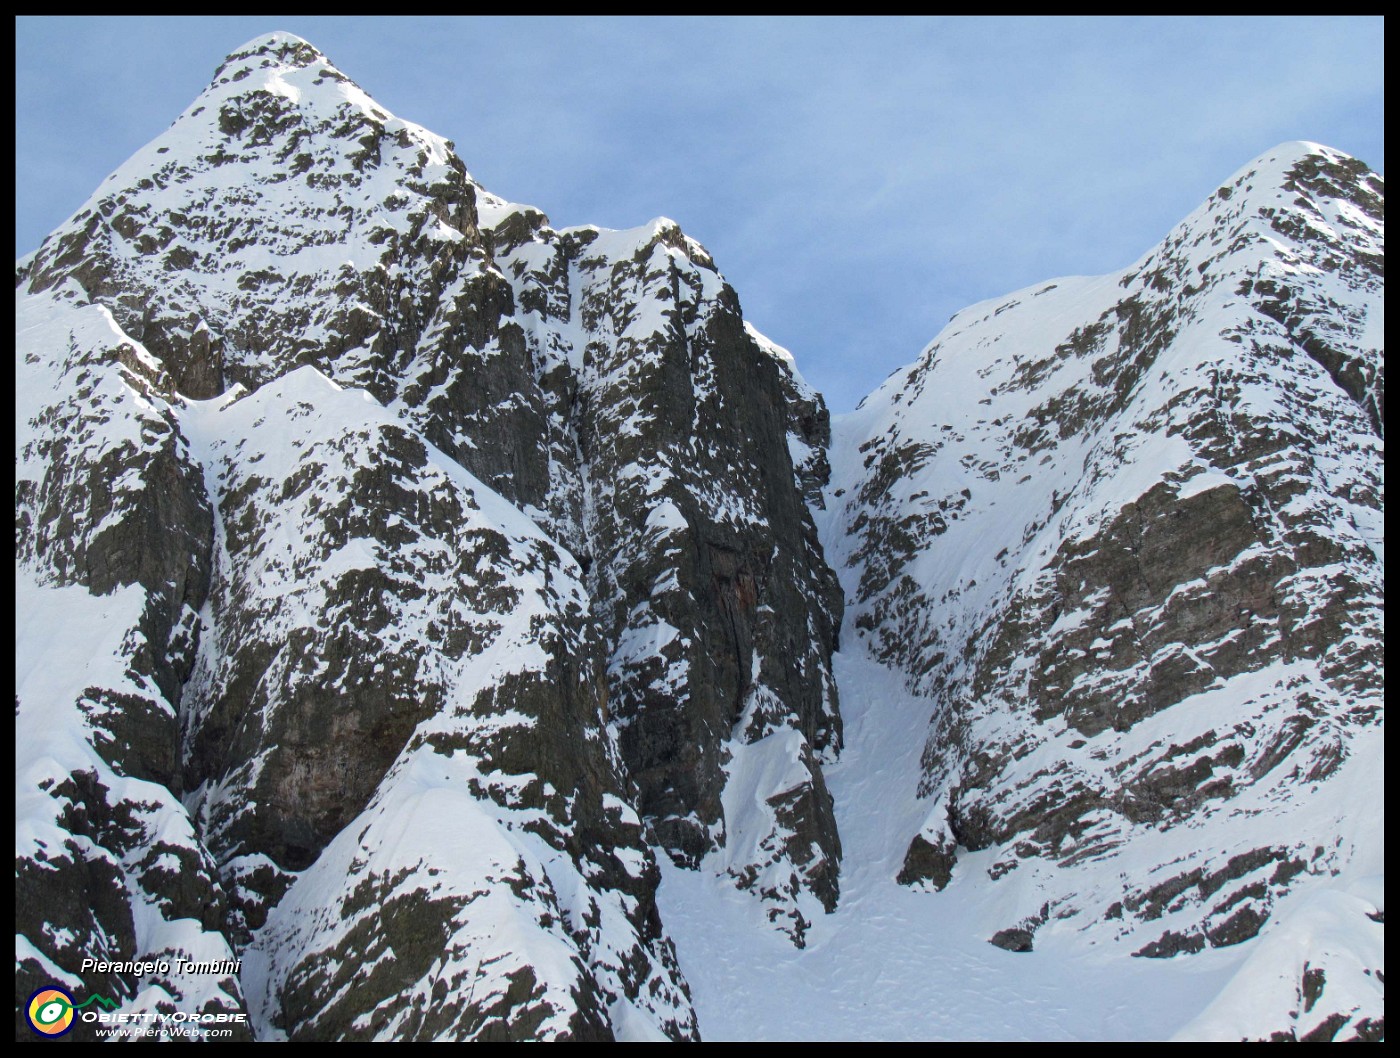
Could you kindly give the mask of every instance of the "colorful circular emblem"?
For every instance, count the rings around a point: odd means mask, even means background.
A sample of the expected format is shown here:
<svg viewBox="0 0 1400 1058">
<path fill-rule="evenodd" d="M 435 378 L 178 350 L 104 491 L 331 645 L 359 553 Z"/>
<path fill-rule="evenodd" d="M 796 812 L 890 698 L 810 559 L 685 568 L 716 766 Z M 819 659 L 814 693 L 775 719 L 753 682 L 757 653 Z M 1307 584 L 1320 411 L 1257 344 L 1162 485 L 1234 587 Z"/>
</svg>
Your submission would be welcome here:
<svg viewBox="0 0 1400 1058">
<path fill-rule="evenodd" d="M 36 991 L 30 998 L 27 1009 L 27 1016 L 32 1028 L 39 1034 L 52 1037 L 63 1035 L 72 1029 L 75 1018 L 73 998 L 62 989 L 51 986 Z"/>
</svg>

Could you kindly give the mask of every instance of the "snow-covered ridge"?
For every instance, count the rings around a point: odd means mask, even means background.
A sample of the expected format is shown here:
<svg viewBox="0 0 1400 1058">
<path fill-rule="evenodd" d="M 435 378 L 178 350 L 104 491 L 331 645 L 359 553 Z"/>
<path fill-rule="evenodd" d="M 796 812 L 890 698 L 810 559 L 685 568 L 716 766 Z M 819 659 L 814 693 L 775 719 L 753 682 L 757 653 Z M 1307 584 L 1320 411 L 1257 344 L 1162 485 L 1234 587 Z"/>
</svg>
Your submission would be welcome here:
<svg viewBox="0 0 1400 1058">
<path fill-rule="evenodd" d="M 928 811 L 907 849 L 900 880 L 935 890 L 950 884 L 974 855 L 991 854 L 987 881 L 1008 893 L 1003 944 L 1068 930 L 1146 956 L 1166 957 L 1288 932 L 1289 911 L 1319 889 L 1363 883 L 1375 870 L 1380 810 L 1356 812 L 1350 790 L 1380 780 L 1383 535 L 1383 181 L 1352 158 L 1311 143 L 1284 144 L 1241 169 L 1162 241 L 1122 273 L 1053 280 L 961 311 L 919 358 L 836 423 L 824 544 L 844 579 L 856 636 L 928 698 L 932 718 L 918 791 Z M 1273 1002 L 1238 1023 L 1244 1035 L 1265 1023 L 1302 1038 L 1327 1021 L 1332 1032 L 1371 1034 L 1379 1010 L 1376 992 L 1344 986 L 1305 1017 Z M 1366 980 L 1369 920 L 1355 920 L 1356 948 L 1298 955 L 1335 978 Z"/>
</svg>

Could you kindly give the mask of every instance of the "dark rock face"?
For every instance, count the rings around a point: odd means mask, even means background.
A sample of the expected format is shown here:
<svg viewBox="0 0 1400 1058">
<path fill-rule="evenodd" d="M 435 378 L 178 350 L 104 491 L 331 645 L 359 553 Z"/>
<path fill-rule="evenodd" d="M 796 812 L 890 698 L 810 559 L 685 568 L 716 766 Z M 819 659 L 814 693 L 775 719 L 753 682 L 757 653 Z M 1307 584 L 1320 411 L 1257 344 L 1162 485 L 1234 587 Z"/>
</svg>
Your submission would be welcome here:
<svg viewBox="0 0 1400 1058">
<path fill-rule="evenodd" d="M 772 903 L 775 917 L 799 939 L 798 894 L 813 893 L 829 911 L 836 901 L 840 843 L 819 764 L 840 748 L 840 721 L 830 663 L 841 615 L 840 589 L 825 562 L 805 500 L 825 483 L 826 407 L 791 371 L 790 357 L 744 324 L 737 299 L 702 248 L 666 220 L 632 231 L 550 230 L 542 214 L 481 195 L 480 223 L 493 266 L 509 285 L 492 310 L 503 313 L 474 374 L 452 371 L 440 350 L 409 364 L 403 398 L 408 419 L 567 546 L 584 568 L 608 658 L 608 723 L 650 829 L 676 862 L 695 867 L 712 851 L 734 847 L 738 831 L 759 827 L 760 861 L 723 862 L 724 869 Z M 803 773 L 790 788 L 753 791 L 738 820 L 728 817 L 723 802 L 734 754 L 727 744 L 756 745 L 775 732 L 798 736 Z"/>
<path fill-rule="evenodd" d="M 956 845 L 948 842 L 933 845 L 920 834 L 911 841 L 897 880 L 902 886 L 926 882 L 941 891 L 950 881 L 952 869 L 956 862 Z"/>
<path fill-rule="evenodd" d="M 1335 776 L 1377 760 L 1382 712 L 1382 337 L 1383 181 L 1355 160 L 1312 145 L 1286 145 L 1243 170 L 1137 265 L 1115 276 L 1052 282 L 960 314 L 914 366 L 892 379 L 839 427 L 833 449 L 835 510 L 824 542 L 842 564 L 856 632 L 932 702 L 920 791 L 931 810 L 905 853 L 900 883 L 941 890 L 963 852 L 993 850 L 992 884 L 1047 893 L 1049 913 L 1126 941 L 1138 956 L 1169 957 L 1253 939 L 1300 886 L 1320 884 L 1360 854 Z"/>
<path fill-rule="evenodd" d="M 499 204 L 487 233 L 502 271 L 512 281 L 523 340 L 536 369 L 550 430 L 536 450 L 548 453 L 548 474 L 524 479 L 462 459 L 536 516 L 582 561 L 609 651 L 609 723 L 651 830 L 677 862 L 694 866 L 715 847 L 732 848 L 747 822 L 726 818 L 724 791 L 733 778 L 731 741 L 741 747 L 796 736 L 802 771 L 788 788 L 748 791 L 741 811 L 763 815 L 759 860 L 727 863 L 730 873 L 773 903 L 772 910 L 800 940 L 798 895 L 811 891 L 828 911 L 835 905 L 840 845 L 818 761 L 840 748 L 840 725 L 830 661 L 842 612 L 839 587 L 825 563 L 804 498 L 824 481 L 823 456 L 811 455 L 794 468 L 791 452 L 821 438 L 826 419 L 820 399 L 795 378 L 781 351 L 744 326 L 736 297 L 701 247 L 666 220 L 632 232 L 551 231 L 538 214 Z"/>
<path fill-rule="evenodd" d="M 17 383 L 46 400 L 20 428 L 16 482 L 17 586 L 23 603 L 17 654 L 16 737 L 26 750 L 18 774 L 20 836 L 16 862 L 17 1004 L 46 983 L 62 982 L 124 1001 L 181 1002 L 184 1009 L 234 1013 L 245 1010 L 238 980 L 213 978 L 171 980 L 116 973 L 73 975 L 85 956 L 108 960 L 233 957 L 221 930 L 227 899 L 214 861 L 198 839 L 182 802 L 178 710 L 198 646 L 197 616 L 209 588 L 212 518 L 199 466 L 191 457 L 176 418 L 158 395 L 166 380 L 150 356 L 110 325 L 110 317 L 69 290 L 28 300 L 17 309 Z M 95 1039 L 91 1025 L 78 1024 L 72 1037 Z M 33 1036 L 20 1015 L 17 1038 Z"/>
<path fill-rule="evenodd" d="M 240 902 L 229 925 L 274 967 L 259 1001 L 266 1020 L 293 1039 L 487 1037 L 601 1038 L 610 1035 L 608 1007 L 619 999 L 672 1011 L 666 1032 L 693 1035 L 693 1014 L 654 906 L 655 871 L 638 824 L 611 817 L 606 805 L 625 806 L 624 787 L 608 759 L 599 724 L 601 674 L 577 567 L 526 520 L 383 412 L 303 368 L 189 426 L 206 447 L 222 532 L 208 633 L 216 647 L 202 654 L 186 712 L 187 770 L 206 838 L 237 882 Z M 430 842 L 466 815 L 487 845 L 519 825 L 529 829 L 526 847 L 488 865 Z M 540 978 L 524 953 L 484 935 L 487 926 L 534 930 L 569 953 L 569 979 Z M 442 989 L 455 999 L 420 1017 L 362 1018 L 365 1010 L 406 1010 Z M 542 862 L 560 856 L 583 893 L 556 891 Z M 401 854 L 408 829 L 426 844 L 418 859 Z M 486 919 L 474 904 L 499 892 L 500 909 Z M 278 433 L 259 434 L 269 419 L 280 423 Z M 482 995 L 461 1001 L 473 983 Z"/>
<path fill-rule="evenodd" d="M 20 357 L 30 389 L 62 396 L 33 414 L 17 471 L 17 557 L 57 621 L 65 605 L 122 613 L 127 632 L 104 670 L 75 683 L 20 681 L 21 736 L 56 709 L 73 736 L 31 785 L 47 830 L 19 860 L 26 955 L 18 981 L 64 980 L 83 955 L 236 952 L 259 967 L 245 1003 L 241 982 L 161 981 L 168 997 L 248 1010 L 258 1031 L 292 1038 L 603 1038 L 639 1020 L 676 1039 L 695 1036 L 694 1012 L 656 908 L 653 840 L 680 863 L 725 871 L 770 905 L 770 917 L 799 943 L 813 909 L 835 907 L 840 846 L 819 762 L 840 749 L 840 726 L 831 667 L 842 603 L 806 504 L 825 483 L 826 410 L 779 350 L 744 325 L 737 300 L 704 251 L 668 221 L 632 232 L 552 231 L 538 212 L 504 203 L 475 186 L 449 143 L 387 114 L 304 41 L 278 33 L 241 48 L 167 134 L 135 157 L 21 268 Z M 738 760 L 787 753 L 799 762 L 777 785 L 755 784 Z M 407 850 L 446 820 L 461 820 L 473 841 Z M 153 981 L 83 982 L 128 998 Z M 58 873 L 72 906 L 45 895 Z M 151 920 L 175 940 L 149 941 Z M 83 818 L 132 818 L 93 829 Z"/>
<path fill-rule="evenodd" d="M 994 934 L 989 943 L 1012 952 L 1025 953 L 1033 951 L 1033 934 L 1030 930 L 1019 928 L 1003 929 Z"/>
</svg>

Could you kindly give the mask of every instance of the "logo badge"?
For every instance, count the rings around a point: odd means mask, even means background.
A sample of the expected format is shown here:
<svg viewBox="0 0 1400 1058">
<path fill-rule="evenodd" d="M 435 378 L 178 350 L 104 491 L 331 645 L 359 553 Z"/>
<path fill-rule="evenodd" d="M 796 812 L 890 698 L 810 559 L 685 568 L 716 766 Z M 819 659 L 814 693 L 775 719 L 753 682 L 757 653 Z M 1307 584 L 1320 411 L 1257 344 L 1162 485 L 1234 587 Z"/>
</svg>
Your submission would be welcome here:
<svg viewBox="0 0 1400 1058">
<path fill-rule="evenodd" d="M 36 1033 L 51 1037 L 61 1036 L 71 1030 L 75 1019 L 74 1004 L 71 995 L 57 986 L 49 986 L 36 991 L 30 998 L 27 1009 L 27 1015 L 30 1025 Z"/>
</svg>

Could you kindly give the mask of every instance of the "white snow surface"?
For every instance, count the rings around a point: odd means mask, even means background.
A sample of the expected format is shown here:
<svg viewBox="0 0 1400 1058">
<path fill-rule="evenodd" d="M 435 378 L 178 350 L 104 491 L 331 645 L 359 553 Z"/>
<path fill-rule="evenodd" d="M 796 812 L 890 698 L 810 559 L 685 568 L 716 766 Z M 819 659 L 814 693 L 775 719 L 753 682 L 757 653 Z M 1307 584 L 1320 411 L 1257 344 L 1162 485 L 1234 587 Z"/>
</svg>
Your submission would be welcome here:
<svg viewBox="0 0 1400 1058">
<path fill-rule="evenodd" d="M 952 885 L 940 895 L 922 893 L 895 883 L 911 828 L 917 828 L 924 808 L 907 793 L 918 782 L 921 741 L 908 735 L 925 725 L 931 703 L 907 692 L 901 677 L 855 650 L 836 656 L 847 742 L 839 762 L 825 769 L 843 839 L 843 897 L 835 914 L 817 917 L 801 951 L 769 932 L 753 904 L 700 874 L 663 865 L 661 909 L 691 986 L 704 1039 L 890 1041 L 1162 1039 L 1211 1001 L 1240 960 L 1238 953 L 1181 963 L 1121 959 L 1120 953 L 1082 946 L 1069 930 L 1030 955 L 1005 952 L 985 940 L 1005 920 L 1007 894 L 985 883 L 986 853 L 959 865 Z"/>
<path fill-rule="evenodd" d="M 1168 960 L 1128 958 L 1121 945 L 1085 934 L 1073 918 L 1037 931 L 1033 953 L 1009 953 L 986 942 L 993 932 L 1035 908 L 1054 890 L 1037 885 L 1014 888 L 987 882 L 996 850 L 962 856 L 947 889 L 925 893 L 895 883 L 911 833 L 919 828 L 928 807 L 908 794 L 919 783 L 922 741 L 908 734 L 925 726 L 935 703 L 909 691 L 904 678 L 853 645 L 835 658 L 847 738 L 841 760 L 825 769 L 843 841 L 842 900 L 835 914 L 817 917 L 801 951 L 768 930 L 756 905 L 706 875 L 662 864 L 661 910 L 690 985 L 705 1040 L 949 1041 L 974 1040 L 1070 1041 L 1258 1038 L 1283 1028 L 1277 1013 L 1295 1008 L 1303 962 L 1330 967 L 1334 956 L 1346 1002 L 1372 1009 L 1383 990 L 1360 966 L 1384 967 L 1383 928 L 1365 916 L 1383 906 L 1383 829 L 1377 816 L 1354 838 L 1359 854 L 1338 878 L 1322 879 L 1302 892 L 1256 942 Z M 1382 787 L 1383 738 L 1377 730 L 1362 761 L 1301 824 L 1325 830 Z M 1300 1037 L 1319 1019 L 1298 1018 Z"/>
</svg>

